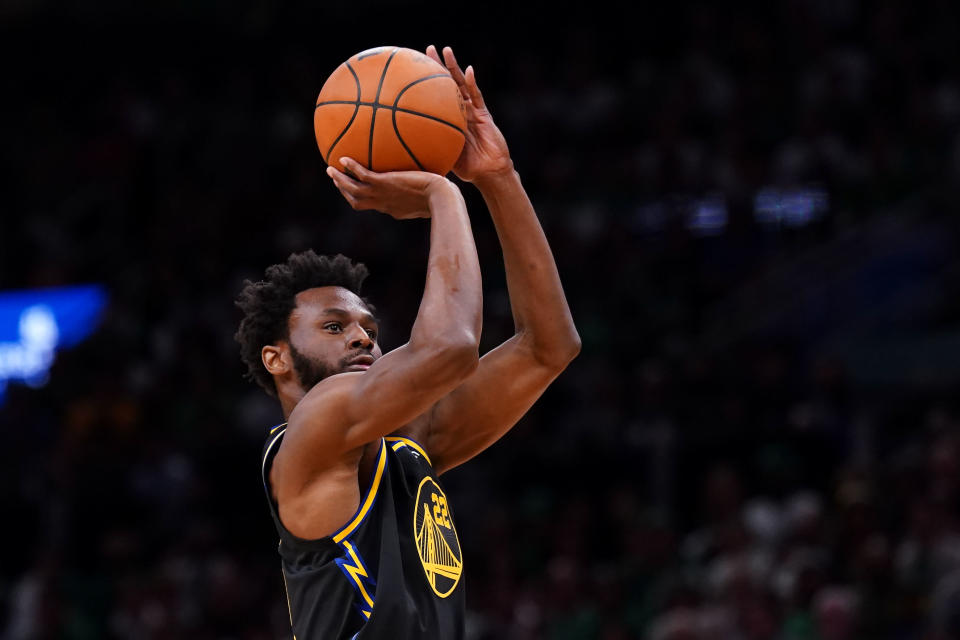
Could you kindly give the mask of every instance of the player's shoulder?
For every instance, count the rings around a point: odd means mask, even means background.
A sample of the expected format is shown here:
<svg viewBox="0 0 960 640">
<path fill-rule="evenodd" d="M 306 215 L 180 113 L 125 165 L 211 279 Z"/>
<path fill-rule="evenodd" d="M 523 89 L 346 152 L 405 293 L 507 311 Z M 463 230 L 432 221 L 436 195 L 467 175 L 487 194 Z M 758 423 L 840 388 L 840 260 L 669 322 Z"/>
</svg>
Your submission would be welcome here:
<svg viewBox="0 0 960 640">
<path fill-rule="evenodd" d="M 312 459 L 314 463 L 321 462 L 320 458 L 328 454 L 335 456 L 327 461 L 333 463 L 337 453 L 343 453 L 344 435 L 349 426 L 348 403 L 356 385 L 359 372 L 349 372 L 332 376 L 323 380 L 308 391 L 292 410 L 283 429 L 284 435 L 278 448 L 277 457 L 283 460 L 305 456 Z"/>
<path fill-rule="evenodd" d="M 291 412 L 288 421 L 290 431 L 294 432 L 306 425 L 312 424 L 318 417 L 335 417 L 338 409 L 343 407 L 344 403 L 352 399 L 356 388 L 360 381 L 361 372 L 344 372 L 327 377 L 311 388 L 297 404 Z"/>
</svg>

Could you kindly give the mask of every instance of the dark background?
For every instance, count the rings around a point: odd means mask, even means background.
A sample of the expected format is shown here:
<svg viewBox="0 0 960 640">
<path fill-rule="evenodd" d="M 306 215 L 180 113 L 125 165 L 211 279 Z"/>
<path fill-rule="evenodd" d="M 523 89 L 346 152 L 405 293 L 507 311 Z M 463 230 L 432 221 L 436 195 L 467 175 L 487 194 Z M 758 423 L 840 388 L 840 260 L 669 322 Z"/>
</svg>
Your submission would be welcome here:
<svg viewBox="0 0 960 640">
<path fill-rule="evenodd" d="M 313 102 L 328 73 L 352 54 L 376 45 L 453 46 L 463 65 L 472 64 L 553 247 L 584 350 L 509 436 L 445 479 L 465 552 L 470 639 L 938 639 L 960 637 L 960 448 L 956 394 L 960 380 L 960 262 L 957 258 L 960 157 L 960 13 L 952 2 L 774 1 L 763 7 L 578 5 L 393 3 L 11 2 L 0 9 L 3 115 L 1 120 L 0 289 L 103 282 L 111 303 L 94 337 L 57 357 L 49 385 L 37 391 L 12 385 L 0 414 L 3 528 L 0 628 L 1 638 L 289 638 L 276 543 L 258 475 L 265 431 L 280 420 L 277 407 L 243 376 L 233 333 L 240 318 L 232 303 L 244 280 L 303 248 L 350 255 L 372 269 L 365 290 L 385 318 L 384 347 L 404 343 L 422 292 L 428 226 L 349 210 L 326 177 L 311 127 Z M 483 351 L 513 334 L 500 255 L 493 229 L 474 187 L 465 184 L 486 284 Z"/>
</svg>

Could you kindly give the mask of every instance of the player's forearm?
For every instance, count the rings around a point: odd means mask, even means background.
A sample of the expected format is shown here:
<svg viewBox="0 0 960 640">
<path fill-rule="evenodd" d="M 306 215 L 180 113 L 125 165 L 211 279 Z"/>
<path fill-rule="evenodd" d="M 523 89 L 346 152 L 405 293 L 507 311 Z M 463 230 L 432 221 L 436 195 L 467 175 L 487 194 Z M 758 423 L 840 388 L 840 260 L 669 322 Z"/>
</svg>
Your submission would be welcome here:
<svg viewBox="0 0 960 640">
<path fill-rule="evenodd" d="M 564 365 L 580 351 L 580 340 L 573 321 L 551 250 L 533 207 L 515 170 L 476 181 L 490 211 L 502 247 L 508 289 L 517 332 L 530 344 L 537 358 L 544 362 Z"/>
<path fill-rule="evenodd" d="M 430 196 L 431 224 L 430 248 L 425 289 L 418 315 L 412 330 L 410 343 L 412 347 L 445 345 L 456 346 L 471 345 L 475 353 L 481 331 L 482 297 L 480 268 L 470 222 L 462 195 L 453 184 L 445 181 L 441 187 L 434 190 Z"/>
</svg>

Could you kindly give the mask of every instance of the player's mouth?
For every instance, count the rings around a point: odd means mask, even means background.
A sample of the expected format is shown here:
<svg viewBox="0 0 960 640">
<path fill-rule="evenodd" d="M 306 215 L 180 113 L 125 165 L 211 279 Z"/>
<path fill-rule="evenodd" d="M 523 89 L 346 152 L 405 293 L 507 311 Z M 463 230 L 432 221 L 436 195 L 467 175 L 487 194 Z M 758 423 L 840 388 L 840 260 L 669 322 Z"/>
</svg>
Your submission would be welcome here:
<svg viewBox="0 0 960 640">
<path fill-rule="evenodd" d="M 374 363 L 375 359 L 372 355 L 361 355 L 349 361 L 348 362 L 345 368 L 346 371 L 365 371 Z"/>
</svg>

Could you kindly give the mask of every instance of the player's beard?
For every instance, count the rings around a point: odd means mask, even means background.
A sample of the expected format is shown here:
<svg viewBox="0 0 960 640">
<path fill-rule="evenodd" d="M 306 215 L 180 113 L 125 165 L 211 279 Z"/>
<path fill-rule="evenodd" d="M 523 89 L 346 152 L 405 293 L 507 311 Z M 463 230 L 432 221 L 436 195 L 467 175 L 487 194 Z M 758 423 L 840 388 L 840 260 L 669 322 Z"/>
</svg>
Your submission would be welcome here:
<svg viewBox="0 0 960 640">
<path fill-rule="evenodd" d="M 290 351 L 295 372 L 299 379 L 303 389 L 308 390 L 325 378 L 338 372 L 325 363 L 315 359 L 312 359 L 298 351 L 291 343 L 290 346 Z"/>
</svg>

